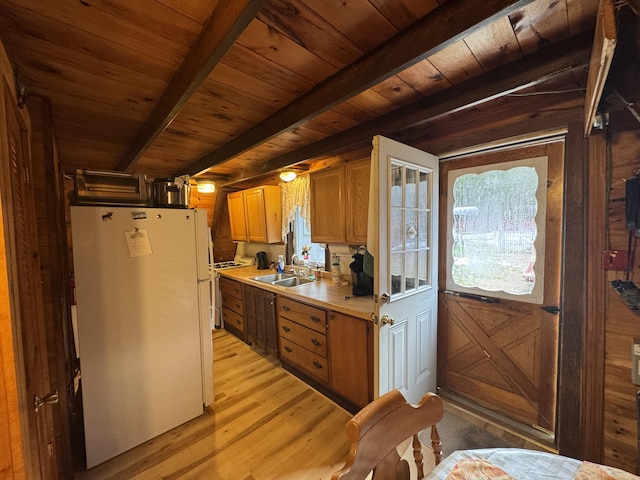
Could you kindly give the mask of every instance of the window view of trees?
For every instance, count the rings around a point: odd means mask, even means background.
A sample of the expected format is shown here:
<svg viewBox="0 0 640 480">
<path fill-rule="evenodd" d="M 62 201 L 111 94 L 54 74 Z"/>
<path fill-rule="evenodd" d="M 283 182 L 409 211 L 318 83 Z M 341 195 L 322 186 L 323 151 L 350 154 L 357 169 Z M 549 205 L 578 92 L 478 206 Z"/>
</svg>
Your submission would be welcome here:
<svg viewBox="0 0 640 480">
<path fill-rule="evenodd" d="M 492 170 L 477 174 L 464 174 L 456 178 L 453 187 L 453 264 L 451 274 L 455 284 L 465 287 L 475 287 L 491 292 L 502 291 L 516 295 L 526 295 L 532 292 L 536 281 L 534 266 L 536 259 L 536 249 L 534 243 L 537 235 L 536 216 L 538 209 L 536 194 L 539 182 L 535 168 L 520 166 L 506 170 Z"/>
</svg>

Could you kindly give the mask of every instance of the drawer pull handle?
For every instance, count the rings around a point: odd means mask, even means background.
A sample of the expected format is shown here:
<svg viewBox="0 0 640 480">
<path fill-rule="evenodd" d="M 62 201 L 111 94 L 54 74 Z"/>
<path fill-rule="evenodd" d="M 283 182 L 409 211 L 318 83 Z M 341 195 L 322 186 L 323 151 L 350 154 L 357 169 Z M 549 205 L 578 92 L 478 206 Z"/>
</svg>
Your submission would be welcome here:
<svg viewBox="0 0 640 480">
<path fill-rule="evenodd" d="M 290 332 L 292 330 L 287 326 L 286 325 L 281 328 L 286 332 Z"/>
<path fill-rule="evenodd" d="M 289 346 L 285 346 L 284 348 L 286 352 L 287 351 L 289 353 L 293 352 L 292 351 L 292 350 Z"/>
<path fill-rule="evenodd" d="M 316 323 L 320 322 L 320 318 L 318 316 L 312 315 L 311 318 L 312 321 Z"/>
<path fill-rule="evenodd" d="M 311 340 L 312 344 L 316 346 L 320 346 L 321 344 L 321 342 L 314 338 L 314 339 Z"/>
<path fill-rule="evenodd" d="M 283 307 L 282 307 L 284 311 L 289 311 L 290 309 L 288 305 L 283 305 Z"/>
<path fill-rule="evenodd" d="M 318 369 L 322 369 L 323 368 L 322 364 L 316 361 L 313 361 L 313 365 Z"/>
</svg>

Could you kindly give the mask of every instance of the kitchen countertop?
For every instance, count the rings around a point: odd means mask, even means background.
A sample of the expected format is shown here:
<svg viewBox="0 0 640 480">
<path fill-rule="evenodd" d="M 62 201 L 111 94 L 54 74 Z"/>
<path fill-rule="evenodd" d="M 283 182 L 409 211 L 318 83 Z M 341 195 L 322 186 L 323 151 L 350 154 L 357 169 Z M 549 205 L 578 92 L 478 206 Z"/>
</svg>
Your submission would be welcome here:
<svg viewBox="0 0 640 480">
<path fill-rule="evenodd" d="M 218 271 L 220 276 L 239 281 L 277 294 L 286 297 L 319 307 L 328 309 L 370 321 L 374 306 L 373 296 L 356 297 L 352 295 L 352 285 L 342 286 L 332 283 L 331 277 L 324 277 L 311 283 L 290 287 L 277 286 L 253 280 L 252 277 L 263 275 L 276 272 L 272 270 L 259 270 L 254 266 L 248 266 Z M 345 299 L 345 295 L 351 298 Z"/>
</svg>

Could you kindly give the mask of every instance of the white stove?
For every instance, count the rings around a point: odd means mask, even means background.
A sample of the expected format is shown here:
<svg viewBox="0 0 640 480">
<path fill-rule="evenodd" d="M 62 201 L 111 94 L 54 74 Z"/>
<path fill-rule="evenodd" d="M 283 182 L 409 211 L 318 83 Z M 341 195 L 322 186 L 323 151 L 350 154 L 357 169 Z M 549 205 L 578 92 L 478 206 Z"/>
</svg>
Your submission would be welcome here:
<svg viewBox="0 0 640 480">
<path fill-rule="evenodd" d="M 224 261 L 226 262 L 221 262 L 215 263 L 211 266 L 216 270 L 221 270 L 246 266 L 246 264 L 241 263 L 233 261 Z"/>
<path fill-rule="evenodd" d="M 235 255 L 237 256 L 231 261 L 216 262 L 211 265 L 214 271 L 247 266 L 253 265 L 254 261 L 253 257 Z"/>
</svg>

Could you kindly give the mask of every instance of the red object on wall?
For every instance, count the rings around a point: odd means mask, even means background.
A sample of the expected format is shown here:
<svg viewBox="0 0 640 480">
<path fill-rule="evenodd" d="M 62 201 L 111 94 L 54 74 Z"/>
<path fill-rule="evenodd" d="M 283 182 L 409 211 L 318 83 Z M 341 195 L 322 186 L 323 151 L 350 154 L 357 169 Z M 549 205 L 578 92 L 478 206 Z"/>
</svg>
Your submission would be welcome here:
<svg viewBox="0 0 640 480">
<path fill-rule="evenodd" d="M 628 250 L 604 250 L 602 253 L 602 268 L 606 270 L 612 270 L 625 271 L 629 269 L 630 261 L 631 259 Z"/>
</svg>

